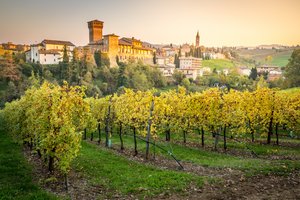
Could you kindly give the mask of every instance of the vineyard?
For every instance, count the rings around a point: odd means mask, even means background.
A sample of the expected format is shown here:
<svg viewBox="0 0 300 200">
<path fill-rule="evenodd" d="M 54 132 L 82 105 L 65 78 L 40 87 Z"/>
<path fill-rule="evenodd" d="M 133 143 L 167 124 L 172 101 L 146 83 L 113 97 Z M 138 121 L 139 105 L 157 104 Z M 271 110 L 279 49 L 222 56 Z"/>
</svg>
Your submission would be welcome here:
<svg viewBox="0 0 300 200">
<path fill-rule="evenodd" d="M 6 104 L 1 113 L 1 117 L 5 124 L 5 129 L 16 142 L 20 142 L 38 157 L 48 171 L 52 173 L 57 172 L 64 178 L 64 187 L 68 191 L 72 180 L 70 172 L 77 171 L 84 171 L 88 177 L 94 177 L 92 182 L 126 195 L 141 193 L 145 197 L 162 193 L 161 189 L 165 191 L 171 189 L 171 197 L 173 192 L 184 191 L 191 192 L 184 187 L 193 182 L 193 192 L 200 190 L 204 183 L 212 183 L 217 182 L 226 170 L 232 170 L 240 177 L 267 174 L 290 173 L 300 169 L 299 157 L 300 115 L 300 90 L 287 91 L 265 88 L 259 88 L 252 92 L 242 92 L 217 88 L 213 88 L 200 93 L 188 93 L 183 87 L 165 92 L 160 93 L 155 90 L 144 91 L 134 91 L 130 89 L 122 89 L 116 94 L 100 98 L 95 97 L 86 98 L 83 87 L 65 85 L 61 86 L 54 85 L 46 82 L 40 87 L 32 87 L 18 100 Z M 122 170 L 126 177 L 121 176 L 113 177 L 114 184 L 103 181 L 110 178 L 106 173 L 93 170 L 93 164 L 98 166 L 107 164 L 110 168 L 104 171 Z M 136 189 L 124 185 L 124 181 L 139 185 Z M 135 170 L 149 179 L 144 179 L 135 174 Z M 123 157 L 117 161 L 116 155 Z M 151 165 L 144 167 L 145 162 Z M 132 165 L 133 169 L 126 166 Z"/>
</svg>

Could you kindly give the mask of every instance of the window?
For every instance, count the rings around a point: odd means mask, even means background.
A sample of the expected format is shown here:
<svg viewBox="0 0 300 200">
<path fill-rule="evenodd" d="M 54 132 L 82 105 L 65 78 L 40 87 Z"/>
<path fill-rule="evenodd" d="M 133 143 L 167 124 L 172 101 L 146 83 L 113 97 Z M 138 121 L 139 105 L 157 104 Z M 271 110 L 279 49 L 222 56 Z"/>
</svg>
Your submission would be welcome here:
<svg viewBox="0 0 300 200">
<path fill-rule="evenodd" d="M 36 55 L 37 57 L 37 52 Z"/>
<path fill-rule="evenodd" d="M 56 62 L 56 59 L 54 59 L 54 62 Z"/>
<path fill-rule="evenodd" d="M 46 62 L 46 59 L 43 60 Z"/>
</svg>

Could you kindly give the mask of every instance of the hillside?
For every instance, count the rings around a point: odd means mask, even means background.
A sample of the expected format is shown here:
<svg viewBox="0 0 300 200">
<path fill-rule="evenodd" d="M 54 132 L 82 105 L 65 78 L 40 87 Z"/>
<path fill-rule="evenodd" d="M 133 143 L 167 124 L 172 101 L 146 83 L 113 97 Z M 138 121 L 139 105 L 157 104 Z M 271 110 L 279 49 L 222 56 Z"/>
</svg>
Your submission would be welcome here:
<svg viewBox="0 0 300 200">
<path fill-rule="evenodd" d="M 208 67 L 212 69 L 212 71 L 215 67 L 218 70 L 231 68 L 235 67 L 235 65 L 234 61 L 229 60 L 225 59 L 217 59 L 213 60 L 203 60 L 202 62 L 202 66 L 204 67 Z"/>
<path fill-rule="evenodd" d="M 267 56 L 271 56 L 272 58 L 272 60 L 270 62 L 270 64 L 279 66 L 281 67 L 286 66 L 290 57 L 293 51 L 293 49 L 284 49 L 280 50 L 272 49 L 250 49 L 252 50 L 246 49 L 240 49 L 235 52 L 242 58 L 255 60 L 258 63 L 262 63 L 260 64 L 268 63 L 264 60 Z"/>
</svg>

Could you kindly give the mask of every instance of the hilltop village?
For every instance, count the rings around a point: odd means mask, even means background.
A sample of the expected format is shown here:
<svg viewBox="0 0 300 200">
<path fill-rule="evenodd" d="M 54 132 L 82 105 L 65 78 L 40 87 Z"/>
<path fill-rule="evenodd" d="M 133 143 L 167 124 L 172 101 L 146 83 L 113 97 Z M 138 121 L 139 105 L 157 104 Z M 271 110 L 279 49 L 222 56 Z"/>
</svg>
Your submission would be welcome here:
<svg viewBox="0 0 300 200">
<path fill-rule="evenodd" d="M 212 73 L 222 73 L 226 75 L 234 71 L 241 75 L 250 76 L 252 66 L 256 68 L 258 74 L 269 74 L 269 80 L 275 80 L 282 77 L 282 71 L 280 67 L 267 62 L 257 63 L 254 65 L 248 65 L 242 62 L 235 62 L 238 50 L 250 50 L 254 47 L 234 47 L 210 48 L 200 45 L 200 35 L 198 31 L 195 37 L 195 44 L 190 44 L 186 43 L 181 45 L 173 45 L 175 44 L 163 45 L 152 44 L 149 42 L 143 41 L 134 37 L 122 37 L 113 33 L 107 34 L 103 34 L 104 30 L 104 22 L 98 20 L 88 21 L 89 37 L 89 43 L 85 46 L 75 46 L 73 42 L 69 41 L 63 41 L 52 39 L 45 39 L 39 43 L 30 45 L 17 45 L 10 42 L 4 43 L 0 46 L 0 54 L 6 52 L 25 52 L 26 58 L 26 62 L 31 63 L 38 63 L 42 65 L 52 65 L 59 64 L 63 59 L 64 48 L 71 61 L 75 53 L 79 59 L 85 56 L 90 58 L 91 62 L 95 63 L 93 56 L 95 52 L 100 52 L 109 59 L 110 67 L 116 67 L 120 63 L 128 63 L 139 62 L 151 65 L 159 69 L 165 77 L 171 77 L 175 70 L 180 71 L 186 77 L 195 80 L 199 76 L 208 75 Z M 288 47 L 281 46 L 277 45 L 273 46 L 262 46 L 254 48 L 260 50 L 275 49 L 279 51 Z M 226 61 L 223 67 L 221 62 L 217 67 L 213 68 L 211 64 L 208 60 L 216 60 L 217 66 L 219 61 Z"/>
</svg>

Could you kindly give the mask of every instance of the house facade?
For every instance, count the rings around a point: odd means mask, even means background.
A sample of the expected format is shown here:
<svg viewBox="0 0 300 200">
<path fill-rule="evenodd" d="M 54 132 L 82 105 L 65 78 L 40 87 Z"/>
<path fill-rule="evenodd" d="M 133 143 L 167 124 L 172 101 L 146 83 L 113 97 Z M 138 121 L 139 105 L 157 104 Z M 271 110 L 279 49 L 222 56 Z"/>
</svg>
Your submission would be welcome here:
<svg viewBox="0 0 300 200">
<path fill-rule="evenodd" d="M 33 45 L 30 46 L 30 50 L 26 51 L 25 53 L 27 62 L 38 63 L 45 65 L 52 64 L 58 64 L 62 61 L 64 49 L 66 46 L 67 53 L 71 61 L 73 58 L 73 51 L 75 47 L 76 46 L 72 43 L 68 41 L 50 40 L 46 40 L 46 39 L 41 42 L 41 43 Z"/>
<path fill-rule="evenodd" d="M 201 70 L 202 60 L 201 58 L 189 57 L 181 57 L 179 58 L 180 62 L 180 66 L 179 70 L 188 78 L 192 78 L 194 80 L 199 76 L 201 75 Z"/>
</svg>

